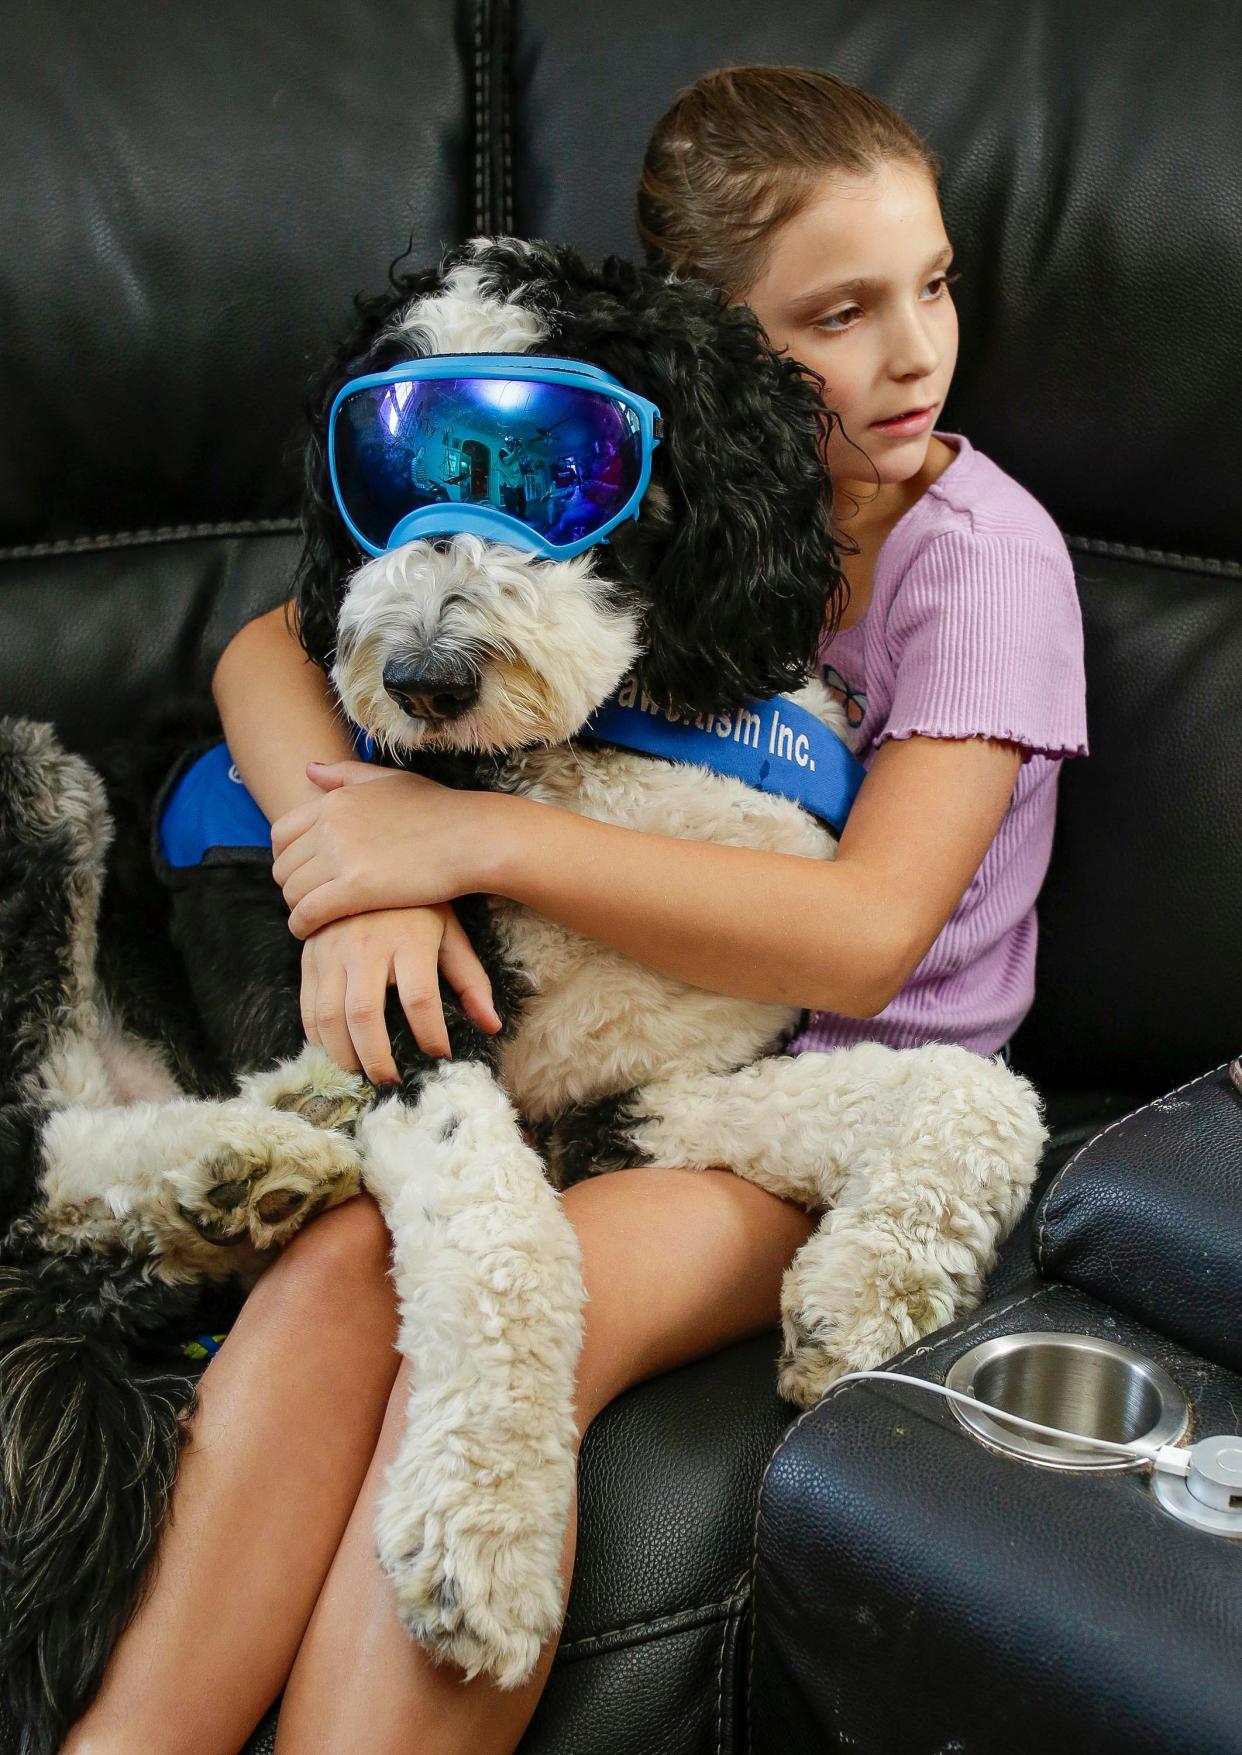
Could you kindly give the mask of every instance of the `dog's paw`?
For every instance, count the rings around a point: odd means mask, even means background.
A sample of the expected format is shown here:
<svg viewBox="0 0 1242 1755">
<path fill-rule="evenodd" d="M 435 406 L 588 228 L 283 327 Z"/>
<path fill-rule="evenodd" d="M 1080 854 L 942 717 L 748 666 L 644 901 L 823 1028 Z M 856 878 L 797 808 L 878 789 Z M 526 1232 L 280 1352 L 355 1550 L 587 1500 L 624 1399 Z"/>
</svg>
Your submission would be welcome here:
<svg viewBox="0 0 1242 1755">
<path fill-rule="evenodd" d="M 460 1665 L 466 1681 L 484 1672 L 502 1689 L 515 1689 L 531 1678 L 543 1646 L 559 1627 L 562 1613 L 560 1569 L 546 1542 L 535 1539 L 520 1516 L 512 1529 L 487 1514 L 448 1520 L 396 1504 L 392 1492 L 381 1509 L 379 1550 L 382 1567 L 395 1588 L 400 1616 L 410 1636 L 437 1658 Z"/>
<path fill-rule="evenodd" d="M 318 1128 L 299 1116 L 240 1103 L 220 1105 L 220 1118 L 211 1147 L 170 1174 L 178 1217 L 206 1241 L 222 1246 L 247 1241 L 262 1251 L 284 1244 L 307 1219 L 357 1193 L 360 1185 L 358 1152 L 342 1133 Z"/>
<path fill-rule="evenodd" d="M 341 1069 L 320 1046 L 308 1045 L 297 1058 L 264 1072 L 246 1075 L 239 1082 L 239 1093 L 246 1099 L 282 1112 L 298 1114 L 316 1128 L 340 1130 L 353 1138 L 361 1120 L 376 1098 L 376 1089 L 361 1075 Z"/>
<path fill-rule="evenodd" d="M 981 1281 L 964 1261 L 942 1259 L 942 1253 L 955 1247 L 941 1240 L 933 1247 L 915 1239 L 888 1215 L 857 1216 L 841 1208 L 801 1249 L 785 1275 L 781 1303 L 784 1344 L 778 1367 L 778 1389 L 784 1398 L 802 1409 L 814 1406 L 837 1378 L 851 1371 L 873 1369 L 973 1306 L 981 1292 Z"/>
</svg>

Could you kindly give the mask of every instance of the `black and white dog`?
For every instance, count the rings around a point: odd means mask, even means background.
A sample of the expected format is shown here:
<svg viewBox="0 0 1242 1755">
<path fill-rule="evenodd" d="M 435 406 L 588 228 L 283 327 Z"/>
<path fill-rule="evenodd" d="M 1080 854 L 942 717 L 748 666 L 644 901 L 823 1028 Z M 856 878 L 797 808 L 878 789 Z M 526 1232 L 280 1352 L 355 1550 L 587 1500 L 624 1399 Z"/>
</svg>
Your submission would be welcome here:
<svg viewBox="0 0 1242 1755">
<path fill-rule="evenodd" d="M 0 1094 L 0 1663 L 30 1751 L 49 1749 L 90 1698 L 155 1548 L 194 1386 L 168 1340 L 226 1316 L 278 1247 L 309 1217 L 366 1186 L 387 1213 L 414 1389 L 376 1534 L 410 1634 L 463 1667 L 514 1687 L 528 1676 L 562 1612 L 558 1563 L 573 1489 L 573 1386 L 584 1302 L 576 1240 L 556 1192 L 581 1175 L 635 1164 L 724 1165 L 825 1218 L 786 1276 L 781 1392 L 806 1407 L 844 1370 L 872 1365 L 972 1305 L 999 1241 L 1022 1210 L 1045 1137 L 1036 1093 L 1001 1064 L 948 1045 L 782 1056 L 796 1010 L 691 989 L 503 900 L 468 897 L 459 910 L 492 980 L 504 1034 L 484 1038 L 445 994 L 453 1061 L 423 1057 L 392 994 L 387 1019 L 401 1082 L 381 1095 L 302 1039 L 299 949 L 267 863 L 206 868 L 171 891 L 154 883 L 147 852 L 154 785 L 173 752 L 166 743 L 102 779 L 41 724 L 0 721 L 0 1024 L 6 1061 Z M 752 315 L 699 286 L 543 243 L 477 238 L 368 303 L 322 379 L 309 447 L 298 609 L 304 644 L 385 758 L 460 784 L 507 789 L 637 830 L 829 859 L 832 834 L 800 806 L 729 777 L 575 739 L 587 719 L 632 672 L 655 701 L 710 715 L 783 692 L 846 738 L 848 728 L 812 669 L 817 637 L 841 573 L 827 523 L 819 393 L 799 366 L 774 354 Z M 367 560 L 344 530 L 327 477 L 326 412 L 345 381 L 419 355 L 486 352 L 564 356 L 597 365 L 662 409 L 665 432 L 639 518 L 573 559 L 551 560 L 473 535 L 410 542 Z M 385 666 L 411 651 L 472 675 L 472 705 L 452 719 L 415 717 L 385 690 Z"/>
</svg>

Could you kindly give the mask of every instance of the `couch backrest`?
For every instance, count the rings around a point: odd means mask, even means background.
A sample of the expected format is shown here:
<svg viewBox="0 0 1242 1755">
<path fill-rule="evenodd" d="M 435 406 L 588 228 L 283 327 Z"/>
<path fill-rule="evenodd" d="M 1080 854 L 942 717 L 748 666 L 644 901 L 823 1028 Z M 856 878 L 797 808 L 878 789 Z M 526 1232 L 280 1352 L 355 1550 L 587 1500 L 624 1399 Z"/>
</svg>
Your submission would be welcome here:
<svg viewBox="0 0 1242 1755">
<path fill-rule="evenodd" d="M 1233 923 L 1241 882 L 1242 537 L 1239 533 L 1242 235 L 1236 95 L 1242 63 L 1242 16 L 1222 0 L 1179 9 L 1153 0 L 987 7 L 970 0 L 876 0 L 864 9 L 831 0 L 567 8 L 553 1 L 362 0 L 347 11 L 319 0 L 85 7 L 68 0 L 9 0 L 0 110 L 0 279 L 6 323 L 0 355 L 0 537 L 6 637 L 0 663 L 0 708 L 53 717 L 87 750 L 170 683 L 205 685 L 220 649 L 243 619 L 284 596 L 296 549 L 297 455 L 307 377 L 349 317 L 352 295 L 376 290 L 411 236 L 416 260 L 475 232 L 515 231 L 633 255 L 632 196 L 645 135 L 679 86 L 713 65 L 744 61 L 816 63 L 877 92 L 906 113 L 946 161 L 943 210 L 960 258 L 961 364 L 941 424 L 964 432 L 1043 500 L 1071 541 L 1085 614 L 1092 758 L 1066 766 L 1054 864 L 1042 903 L 1038 1003 L 1019 1041 L 1019 1062 L 1046 1082 L 1154 1087 L 1238 1051 L 1242 945 Z"/>
<path fill-rule="evenodd" d="M 489 221 L 476 207 L 472 135 L 475 69 L 464 14 L 448 3 L 344 7 L 321 0 L 220 1 L 208 6 L 151 0 L 96 6 L 61 0 L 15 0 L 6 10 L 0 86 L 0 297 L 5 320 L 0 362 L 0 527 L 6 636 L 0 667 L 0 708 L 56 718 L 73 741 L 88 750 L 171 682 L 205 688 L 222 646 L 248 616 L 287 597 L 293 561 L 307 382 L 349 321 L 355 293 L 375 291 L 408 241 L 420 262 Z"/>
</svg>

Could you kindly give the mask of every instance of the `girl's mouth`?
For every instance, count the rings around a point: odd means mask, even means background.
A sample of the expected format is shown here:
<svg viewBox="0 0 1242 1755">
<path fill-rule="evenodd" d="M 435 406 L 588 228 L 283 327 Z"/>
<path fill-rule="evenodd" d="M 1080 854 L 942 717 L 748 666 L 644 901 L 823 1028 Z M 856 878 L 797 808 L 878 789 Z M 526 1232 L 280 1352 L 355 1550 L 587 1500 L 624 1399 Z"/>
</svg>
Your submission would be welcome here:
<svg viewBox="0 0 1242 1755">
<path fill-rule="evenodd" d="M 872 427 L 878 430 L 904 436 L 920 432 L 930 427 L 939 404 L 933 404 L 897 416 L 871 423 Z"/>
</svg>

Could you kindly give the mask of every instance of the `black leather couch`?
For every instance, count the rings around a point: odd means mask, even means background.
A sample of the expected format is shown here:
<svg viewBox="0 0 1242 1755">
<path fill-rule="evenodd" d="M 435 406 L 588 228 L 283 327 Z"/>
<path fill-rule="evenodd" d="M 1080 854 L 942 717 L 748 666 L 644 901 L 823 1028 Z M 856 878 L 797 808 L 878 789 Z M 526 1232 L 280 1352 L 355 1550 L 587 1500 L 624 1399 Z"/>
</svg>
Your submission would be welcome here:
<svg viewBox="0 0 1242 1755">
<path fill-rule="evenodd" d="M 634 253 L 631 201 L 646 132 L 681 83 L 725 61 L 813 62 L 880 93 L 906 113 L 947 161 L 942 201 L 961 267 L 962 358 L 943 426 L 965 432 L 1044 501 L 1070 539 L 1085 616 L 1092 758 L 1066 766 L 1053 867 L 1042 900 L 1037 1002 L 1014 1056 L 1046 1094 L 1054 1131 L 1044 1181 L 1098 1129 L 1224 1061 L 1242 1045 L 1241 561 L 1242 223 L 1238 110 L 1242 17 L 1223 0 L 988 3 L 984 0 L 795 0 L 566 7 L 551 0 L 268 0 L 267 5 L 8 0 L 0 65 L 0 560 L 0 710 L 50 718 L 87 754 L 173 685 L 202 689 L 235 628 L 286 596 L 296 548 L 297 456 L 307 375 L 409 240 L 416 259 L 479 231 L 552 236 L 594 253 Z M 776 1336 L 765 1336 L 638 1388 L 606 1410 L 582 1449 L 580 1550 L 563 1645 L 523 1749 L 533 1755 L 696 1755 L 846 1748 L 870 1755 L 1042 1750 L 1242 1750 L 1242 1679 L 1224 1661 L 1237 1648 L 1242 1549 L 1174 1526 L 1133 1479 L 1054 1476 L 990 1454 L 913 1391 L 848 1385 L 796 1423 L 774 1392 Z M 1192 1388 L 1202 1430 L 1239 1429 L 1242 1360 L 1219 1342 L 1239 1313 L 1239 1225 L 1226 1174 L 1242 1143 L 1236 1097 L 1219 1070 L 1089 1148 L 1095 1199 L 1051 1198 L 1038 1265 L 1025 1227 L 1007 1246 L 987 1307 L 904 1362 L 934 1376 L 984 1332 L 1043 1324 L 1135 1339 Z M 248 1747 L 271 1750 L 271 1715 Z"/>
</svg>

